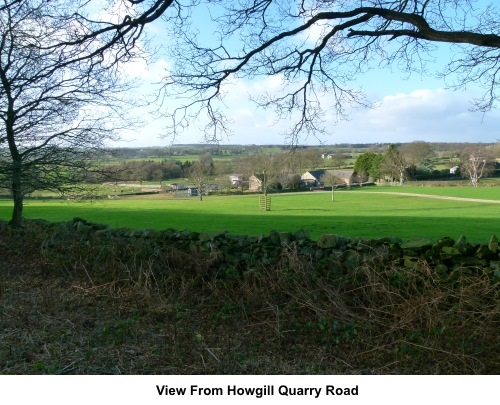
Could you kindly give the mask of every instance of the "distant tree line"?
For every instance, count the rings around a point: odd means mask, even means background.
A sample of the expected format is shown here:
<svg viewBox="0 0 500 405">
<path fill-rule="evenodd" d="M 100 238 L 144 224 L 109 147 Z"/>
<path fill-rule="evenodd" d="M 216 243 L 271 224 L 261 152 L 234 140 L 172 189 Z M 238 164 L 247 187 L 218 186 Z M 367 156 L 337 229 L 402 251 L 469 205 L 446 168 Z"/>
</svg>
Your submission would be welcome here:
<svg viewBox="0 0 500 405">
<path fill-rule="evenodd" d="M 203 169 L 203 172 L 208 176 L 212 176 L 216 174 L 216 168 L 210 151 L 200 154 L 197 161 L 182 161 L 174 159 L 164 159 L 160 161 L 146 160 L 126 160 L 118 164 L 108 165 L 107 170 L 109 176 L 122 181 L 161 181 L 181 178 L 182 177 L 190 177 L 193 167 L 199 163 Z"/>
<path fill-rule="evenodd" d="M 322 158 L 323 152 L 317 148 L 307 147 L 286 151 L 275 148 L 272 152 L 263 148 L 246 151 L 244 155 L 235 154 L 229 159 L 214 161 L 212 152 L 203 146 L 189 150 L 190 153 L 199 152 L 197 160 L 182 160 L 168 158 L 160 161 L 146 160 L 139 161 L 125 160 L 121 163 L 107 166 L 108 173 L 124 181 L 159 181 L 193 177 L 193 173 L 197 172 L 197 183 L 203 176 L 205 182 L 218 176 L 220 181 L 227 175 L 237 173 L 246 185 L 251 175 L 265 176 L 266 187 L 276 189 L 292 189 L 300 186 L 300 175 L 308 170 L 331 166 L 349 166 L 347 159 L 352 158 L 354 152 L 332 152 L 330 159 Z M 360 154 L 355 161 L 353 169 L 358 182 L 373 181 L 390 181 L 402 184 L 409 180 L 433 180 L 465 177 L 471 179 L 472 184 L 476 185 L 480 178 L 495 174 L 495 157 L 500 156 L 500 147 L 496 145 L 466 144 L 450 144 L 450 149 L 445 150 L 443 144 L 433 144 L 420 141 L 410 143 L 385 145 L 385 150 L 381 150 L 380 145 Z M 124 155 L 128 153 L 136 158 L 141 149 L 122 149 Z M 435 168 L 439 159 L 442 163 L 444 157 L 447 161 L 447 167 Z M 458 168 L 453 173 L 449 173 L 452 166 Z M 151 148 L 145 148 L 151 153 Z"/>
<path fill-rule="evenodd" d="M 182 162 L 171 159 L 166 159 L 159 162 L 151 161 L 125 161 L 119 164 L 111 165 L 106 168 L 110 176 L 121 181 L 159 181 L 180 178 L 186 176 L 188 170 L 192 163 L 188 161 Z"/>
<path fill-rule="evenodd" d="M 164 158 L 172 156 L 198 155 L 209 153 L 213 156 L 238 156 L 251 155 L 266 150 L 273 149 L 282 151 L 286 151 L 291 148 L 286 145 L 228 145 L 206 144 L 194 144 L 192 145 L 179 145 L 167 146 L 145 147 L 128 147 L 108 149 L 107 154 L 108 159 L 114 160 L 131 159 Z M 303 146 L 298 148 L 298 150 L 309 149 L 314 147 Z"/>
<path fill-rule="evenodd" d="M 357 176 L 359 181 L 365 181 L 369 179 L 373 181 L 383 180 L 397 182 L 402 186 L 406 180 L 435 180 L 453 177 L 457 178 L 462 177 L 470 179 L 473 186 L 477 187 L 480 177 L 495 176 L 497 172 L 497 164 L 496 159 L 500 154 L 500 145 L 461 144 L 459 149 L 456 144 L 454 149 L 448 150 L 449 157 L 448 168 L 439 170 L 435 169 L 434 161 L 437 153 L 442 154 L 443 150 L 436 152 L 432 145 L 421 141 L 399 145 L 391 144 L 384 153 L 366 152 L 358 156 L 353 169 Z M 450 171 L 451 167 L 455 167 L 454 172 Z"/>
</svg>

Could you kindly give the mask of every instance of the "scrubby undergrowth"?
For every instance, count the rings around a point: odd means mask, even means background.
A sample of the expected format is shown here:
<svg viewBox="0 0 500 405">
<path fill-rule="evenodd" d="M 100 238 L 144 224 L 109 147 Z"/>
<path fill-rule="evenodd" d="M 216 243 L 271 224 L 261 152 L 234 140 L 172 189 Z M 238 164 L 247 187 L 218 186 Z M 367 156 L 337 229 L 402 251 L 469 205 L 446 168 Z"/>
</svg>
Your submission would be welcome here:
<svg viewBox="0 0 500 405">
<path fill-rule="evenodd" d="M 297 240 L 281 243 L 276 261 L 268 262 L 265 250 L 237 266 L 227 266 L 227 253 L 206 241 L 214 249 L 201 249 L 196 244 L 187 249 L 173 242 L 171 233 L 145 238 L 78 225 L 81 221 L 57 224 L 30 221 L 19 231 L 0 224 L 0 374 L 373 374 L 496 374 L 500 368 L 499 349 L 499 283 L 491 268 L 483 268 L 476 262 L 460 271 L 439 272 L 433 264 L 415 259 L 406 264 L 403 258 L 385 254 L 382 248 L 355 265 L 342 263 L 334 253 L 303 255 Z"/>
</svg>

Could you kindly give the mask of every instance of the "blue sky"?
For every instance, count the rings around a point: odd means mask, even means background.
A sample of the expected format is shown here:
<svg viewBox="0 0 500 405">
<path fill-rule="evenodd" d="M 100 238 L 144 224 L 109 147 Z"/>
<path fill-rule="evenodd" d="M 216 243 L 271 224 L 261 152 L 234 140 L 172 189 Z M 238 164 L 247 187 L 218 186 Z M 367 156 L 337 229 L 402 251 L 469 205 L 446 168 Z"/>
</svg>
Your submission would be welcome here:
<svg viewBox="0 0 500 405">
<path fill-rule="evenodd" d="M 416 73 L 410 76 L 395 69 L 384 68 L 371 71 L 356 78 L 352 85 L 362 88 L 370 100 L 377 103 L 374 109 L 356 109 L 351 111 L 348 120 L 335 123 L 334 117 L 326 113 L 324 119 L 330 134 L 301 139 L 302 144 L 368 143 L 407 142 L 418 140 L 433 142 L 494 142 L 500 139 L 500 110 L 494 110 L 486 114 L 471 112 L 471 101 L 482 94 L 480 89 L 471 86 L 465 90 L 454 91 L 446 88 L 447 83 L 430 75 L 422 76 Z M 255 96 L 261 92 L 282 88 L 281 78 L 272 77 L 251 81 L 240 79 L 225 85 L 227 112 L 232 121 L 232 135 L 223 139 L 222 144 L 285 144 L 285 133 L 288 122 L 276 122 L 273 112 L 260 110 L 248 100 L 249 96 Z M 141 109 L 140 114 L 146 125 L 139 130 L 121 134 L 124 140 L 119 146 L 168 146 L 172 141 L 171 137 L 163 138 L 165 122 L 150 115 L 147 109 Z M 156 62 L 149 65 L 139 62 L 126 67 L 127 75 L 143 80 L 143 86 L 137 93 L 147 94 L 155 89 L 152 83 L 157 82 L 168 69 L 170 62 L 159 53 Z M 176 139 L 174 143 L 200 143 L 204 142 L 202 126 L 194 123 L 189 129 Z M 439 45 L 433 56 L 437 60 L 427 66 L 431 72 L 438 72 L 453 51 L 448 44 Z M 149 35 L 153 41 L 161 35 L 163 27 L 157 24 L 149 28 Z M 331 100 L 326 95 L 322 100 L 326 111 Z"/>
</svg>

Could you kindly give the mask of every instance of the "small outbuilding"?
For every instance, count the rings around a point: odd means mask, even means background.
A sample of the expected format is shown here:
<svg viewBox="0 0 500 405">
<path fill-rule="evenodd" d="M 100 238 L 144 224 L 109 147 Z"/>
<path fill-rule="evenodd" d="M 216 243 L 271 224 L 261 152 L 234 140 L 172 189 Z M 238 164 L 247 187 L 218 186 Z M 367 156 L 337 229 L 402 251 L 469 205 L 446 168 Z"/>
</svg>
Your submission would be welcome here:
<svg viewBox="0 0 500 405">
<path fill-rule="evenodd" d="M 258 174 L 250 176 L 249 181 L 249 191 L 252 192 L 262 192 L 264 178 L 264 174 Z"/>
<path fill-rule="evenodd" d="M 188 188 L 185 184 L 171 183 L 170 186 L 171 190 L 177 191 L 180 190 L 184 190 Z"/>
<path fill-rule="evenodd" d="M 243 175 L 239 174 L 231 174 L 229 177 L 230 181 L 232 186 L 239 186 L 242 184 L 243 180 Z"/>
</svg>

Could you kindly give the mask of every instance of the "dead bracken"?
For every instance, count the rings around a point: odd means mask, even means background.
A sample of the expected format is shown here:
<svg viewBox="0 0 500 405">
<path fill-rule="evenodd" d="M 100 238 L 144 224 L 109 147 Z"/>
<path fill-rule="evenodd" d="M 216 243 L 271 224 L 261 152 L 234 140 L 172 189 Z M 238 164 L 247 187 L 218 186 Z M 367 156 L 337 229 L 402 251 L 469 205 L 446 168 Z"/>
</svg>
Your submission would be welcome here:
<svg viewBox="0 0 500 405">
<path fill-rule="evenodd" d="M 463 237 L 457 240 L 445 239 L 433 244 L 426 240 L 401 241 L 393 240 L 366 241 L 330 236 L 313 243 L 303 232 L 288 235 L 273 233 L 255 241 L 260 250 L 236 260 L 239 254 L 245 253 L 247 239 L 226 234 L 206 235 L 171 231 L 150 236 L 138 231 L 123 233 L 78 220 L 67 223 L 52 224 L 41 221 L 28 221 L 22 230 L 0 225 L 0 373 L 5 374 L 489 374 L 498 371 L 498 321 L 499 317 L 498 244 L 493 239 L 477 248 Z M 221 248 L 223 242 L 243 244 L 232 253 Z M 332 393 L 346 395 L 344 388 L 332 384 Z M 205 250 L 200 247 L 209 242 L 213 248 Z M 465 260 L 468 251 L 472 252 L 469 263 Z"/>
</svg>

